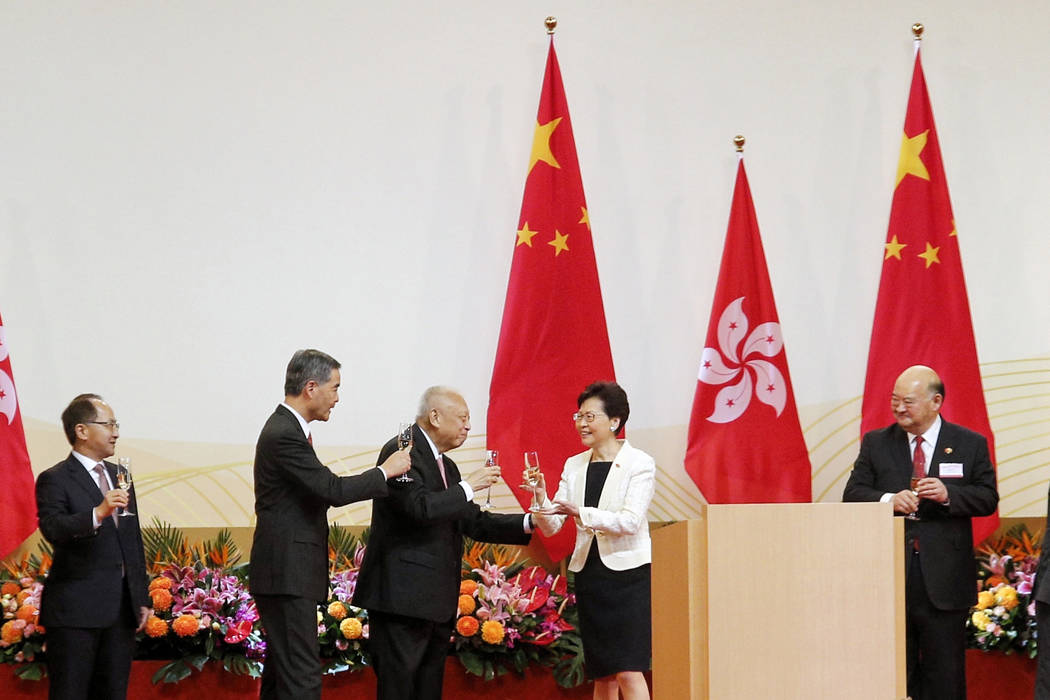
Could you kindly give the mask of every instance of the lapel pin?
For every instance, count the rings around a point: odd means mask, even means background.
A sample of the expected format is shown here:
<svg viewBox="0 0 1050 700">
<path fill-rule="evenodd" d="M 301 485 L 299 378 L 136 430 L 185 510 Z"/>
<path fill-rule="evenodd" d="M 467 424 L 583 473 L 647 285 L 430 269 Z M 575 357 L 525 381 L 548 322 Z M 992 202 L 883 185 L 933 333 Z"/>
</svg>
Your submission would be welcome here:
<svg viewBox="0 0 1050 700">
<path fill-rule="evenodd" d="M 953 450 L 951 447 L 946 447 L 944 451 L 946 455 L 947 454 L 948 455 L 952 454 Z"/>
</svg>

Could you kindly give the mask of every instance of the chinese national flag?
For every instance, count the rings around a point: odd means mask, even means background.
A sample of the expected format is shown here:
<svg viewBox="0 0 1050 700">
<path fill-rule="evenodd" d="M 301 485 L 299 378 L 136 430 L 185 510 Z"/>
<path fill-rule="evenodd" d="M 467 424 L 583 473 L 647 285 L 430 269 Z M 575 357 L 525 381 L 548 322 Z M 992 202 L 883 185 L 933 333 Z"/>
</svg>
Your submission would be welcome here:
<svg viewBox="0 0 1050 700">
<path fill-rule="evenodd" d="M 703 351 L 689 429 L 685 468 L 709 503 L 809 502 L 811 498 L 811 465 L 798 418 L 779 321 L 742 157 L 739 163 L 731 212 L 705 347 Z"/>
<path fill-rule="evenodd" d="M 2 318 L 0 318 L 0 477 L 4 485 L 0 492 L 0 558 L 5 557 L 15 550 L 37 528 L 37 515 L 35 497 L 34 479 L 25 440 Z"/>
<path fill-rule="evenodd" d="M 921 62 L 917 50 L 911 86 L 870 345 L 862 409 L 861 434 L 894 423 L 889 400 L 895 380 L 905 368 L 919 363 L 933 368 L 944 381 L 947 396 L 942 411 L 944 418 L 986 436 L 994 465 L 994 441 L 986 408 L 957 236 L 943 164 Z M 998 526 L 998 514 L 974 520 L 974 537 L 979 543 Z"/>
<path fill-rule="evenodd" d="M 565 459 L 584 450 L 571 420 L 579 393 L 592 381 L 615 379 L 588 215 L 567 103 L 552 38 L 549 50 L 528 169 L 491 385 L 487 425 L 489 448 L 500 450 L 504 476 L 524 508 L 529 506 L 529 493 L 519 488 L 524 451 L 537 451 L 550 495 L 556 489 Z M 571 552 L 576 534 L 571 519 L 558 534 L 543 541 L 549 555 L 556 562 Z"/>
</svg>

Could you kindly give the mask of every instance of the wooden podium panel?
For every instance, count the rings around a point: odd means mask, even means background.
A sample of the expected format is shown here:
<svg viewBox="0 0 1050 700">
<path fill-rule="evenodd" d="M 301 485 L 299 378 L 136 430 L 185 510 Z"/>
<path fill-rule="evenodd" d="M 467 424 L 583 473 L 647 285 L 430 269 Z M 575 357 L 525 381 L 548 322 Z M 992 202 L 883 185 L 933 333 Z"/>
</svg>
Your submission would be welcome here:
<svg viewBox="0 0 1050 700">
<path fill-rule="evenodd" d="M 653 695 L 660 700 L 806 698 L 891 700 L 906 697 L 904 607 L 903 521 L 893 517 L 889 503 L 819 504 L 708 505 L 702 518 L 662 527 L 653 531 Z"/>
</svg>

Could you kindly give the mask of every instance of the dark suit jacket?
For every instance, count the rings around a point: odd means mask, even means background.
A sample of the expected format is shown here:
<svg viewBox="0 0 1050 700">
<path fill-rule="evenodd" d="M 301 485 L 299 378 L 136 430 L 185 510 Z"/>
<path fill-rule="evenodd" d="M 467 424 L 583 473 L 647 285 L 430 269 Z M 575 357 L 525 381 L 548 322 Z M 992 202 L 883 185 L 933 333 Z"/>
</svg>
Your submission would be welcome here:
<svg viewBox="0 0 1050 700">
<path fill-rule="evenodd" d="M 1048 493 L 1048 514 L 1046 522 L 1046 529 L 1042 541 L 1043 543 L 1034 584 L 1034 599 L 1042 603 L 1050 604 L 1050 493 Z"/>
<path fill-rule="evenodd" d="M 464 534 L 480 541 L 514 544 L 527 544 L 532 536 L 524 532 L 523 515 L 496 514 L 483 511 L 465 496 L 458 484 L 461 478 L 457 465 L 445 454 L 443 458 L 448 484 L 447 490 L 442 481 L 436 459 L 421 429 L 416 424 L 411 455 L 412 467 L 408 474 L 414 481 L 405 484 L 392 479 L 388 498 L 374 500 L 370 533 L 353 600 L 358 607 L 440 623 L 451 621 L 456 612 L 461 573 Z M 397 448 L 395 439 L 384 446 L 379 458 L 380 464 Z"/>
<path fill-rule="evenodd" d="M 105 517 L 97 531 L 92 524 L 92 510 L 103 498 L 97 483 L 76 458 L 71 453 L 68 458 L 40 474 L 35 485 L 40 530 L 53 548 L 53 562 L 42 593 L 40 623 L 46 627 L 106 628 L 117 624 L 121 606 L 125 574 L 135 616 L 141 607 L 151 607 L 147 586 L 139 513 L 134 488 L 130 490 L 129 509 L 137 516 L 121 518 L 119 529 L 110 517 Z M 116 465 L 105 461 L 112 483 L 116 483 Z M 135 627 L 137 619 L 122 621 Z"/>
<path fill-rule="evenodd" d="M 322 601 L 328 595 L 328 508 L 386 495 L 387 487 L 381 471 L 374 468 L 356 476 L 338 477 L 318 460 L 296 417 L 285 406 L 278 406 L 263 428 L 257 443 L 254 466 L 255 510 L 257 519 L 250 558 L 250 592 L 261 595 L 290 595 Z"/>
<path fill-rule="evenodd" d="M 949 499 L 947 506 L 925 499 L 920 502 L 919 521 L 906 520 L 906 547 L 914 539 L 918 538 L 923 572 L 929 598 L 939 610 L 958 610 L 968 608 L 976 602 L 976 566 L 973 554 L 971 517 L 989 515 L 995 511 L 998 501 L 995 473 L 990 461 L 987 441 L 982 435 L 943 420 L 932 460 L 928 467 L 928 476 L 940 478 L 947 488 Z M 895 493 L 908 488 L 913 466 L 907 433 L 896 424 L 886 428 L 872 431 L 863 436 L 859 454 L 843 494 L 843 501 L 878 501 L 884 493 Z M 952 478 L 941 475 L 941 464 L 962 463 L 963 476 Z M 911 561 L 911 555 L 905 557 L 908 565 Z"/>
</svg>

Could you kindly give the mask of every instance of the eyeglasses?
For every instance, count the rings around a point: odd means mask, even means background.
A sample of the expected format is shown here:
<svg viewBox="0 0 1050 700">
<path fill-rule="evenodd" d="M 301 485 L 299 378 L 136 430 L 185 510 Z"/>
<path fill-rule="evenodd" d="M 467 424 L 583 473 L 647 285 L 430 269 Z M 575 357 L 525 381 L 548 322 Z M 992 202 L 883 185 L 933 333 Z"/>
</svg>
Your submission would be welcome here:
<svg viewBox="0 0 1050 700">
<path fill-rule="evenodd" d="M 573 422 L 578 422 L 582 419 L 587 424 L 592 423 L 598 415 L 606 416 L 607 414 L 600 412 L 587 411 L 589 412 L 583 413 L 577 412 L 572 415 Z"/>
<path fill-rule="evenodd" d="M 119 422 L 115 420 L 105 422 L 95 421 L 85 421 L 85 423 L 97 425 L 106 427 L 112 430 L 119 430 L 120 426 Z"/>
</svg>

